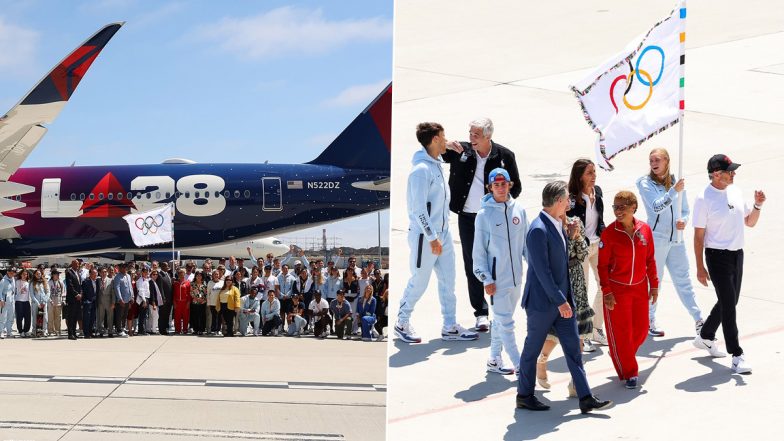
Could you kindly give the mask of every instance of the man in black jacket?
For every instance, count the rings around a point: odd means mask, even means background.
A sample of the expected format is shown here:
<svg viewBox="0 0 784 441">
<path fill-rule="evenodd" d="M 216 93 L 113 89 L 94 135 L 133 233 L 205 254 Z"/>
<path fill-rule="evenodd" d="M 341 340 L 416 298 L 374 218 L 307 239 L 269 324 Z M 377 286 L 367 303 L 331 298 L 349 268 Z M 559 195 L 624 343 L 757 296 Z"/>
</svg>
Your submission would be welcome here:
<svg viewBox="0 0 784 441">
<path fill-rule="evenodd" d="M 66 272 L 66 302 L 68 306 L 66 320 L 68 335 L 68 340 L 77 340 L 76 329 L 77 322 L 82 305 L 82 287 L 79 272 L 79 262 L 73 259 L 69 268 Z"/>
<path fill-rule="evenodd" d="M 159 306 L 159 316 L 158 321 L 159 331 L 161 335 L 168 335 L 169 325 L 173 302 L 172 291 L 172 278 L 169 272 L 169 266 L 167 262 L 161 262 L 161 270 L 156 282 L 163 298 L 164 304 Z"/>
<path fill-rule="evenodd" d="M 513 182 L 520 182 L 515 156 L 511 150 L 491 140 L 494 129 L 491 119 L 481 118 L 470 122 L 469 138 L 471 142 L 461 142 L 453 141 L 447 144 L 447 151 L 441 158 L 450 164 L 449 183 L 451 198 L 449 210 L 458 214 L 458 225 L 470 301 L 476 318 L 476 331 L 489 331 L 488 305 L 484 297 L 483 284 L 473 274 L 472 250 L 474 239 L 474 224 L 477 213 L 481 207 L 481 199 L 486 194 L 488 175 L 491 170 L 501 167 L 507 170 Z M 512 197 L 517 198 L 521 191 L 522 186 L 516 185 L 509 191 Z"/>
</svg>

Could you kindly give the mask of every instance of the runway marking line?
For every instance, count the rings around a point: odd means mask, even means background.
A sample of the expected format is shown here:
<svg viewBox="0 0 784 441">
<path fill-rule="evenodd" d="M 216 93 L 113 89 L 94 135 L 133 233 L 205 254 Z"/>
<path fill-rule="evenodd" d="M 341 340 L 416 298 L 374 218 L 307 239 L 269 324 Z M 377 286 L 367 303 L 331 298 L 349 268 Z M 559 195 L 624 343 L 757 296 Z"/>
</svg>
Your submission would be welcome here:
<svg viewBox="0 0 784 441">
<path fill-rule="evenodd" d="M 421 417 L 440 413 L 469 406 L 480 403 L 507 397 L 512 395 L 516 395 L 516 389 L 484 397 L 484 398 L 473 401 L 456 403 L 411 414 L 389 419 L 387 424 L 393 424 Z M 753 333 L 743 337 L 744 341 L 766 335 L 773 334 L 784 331 L 784 325 L 766 330 Z M 702 350 L 692 347 L 691 348 L 682 350 L 668 354 L 664 358 L 670 358 L 695 353 L 702 352 Z M 587 377 L 594 377 L 611 373 L 615 373 L 615 369 L 611 367 L 591 372 Z M 647 358 L 638 364 L 647 366 L 654 363 L 663 357 L 659 356 L 652 359 Z M 566 378 L 552 382 L 551 384 L 555 384 L 566 383 Z"/>
<path fill-rule="evenodd" d="M 299 433 L 295 432 L 290 433 L 280 432 L 257 432 L 205 429 L 189 429 L 165 427 L 83 424 L 78 424 L 70 430 L 77 432 L 118 433 L 156 435 L 187 436 L 217 438 L 234 438 L 243 439 L 292 441 L 296 440 L 311 441 L 322 441 L 343 440 L 344 436 L 340 434 Z M 0 421 L 0 428 L 12 429 L 63 431 L 68 430 L 71 424 L 67 423 L 43 423 L 24 421 Z"/>
</svg>

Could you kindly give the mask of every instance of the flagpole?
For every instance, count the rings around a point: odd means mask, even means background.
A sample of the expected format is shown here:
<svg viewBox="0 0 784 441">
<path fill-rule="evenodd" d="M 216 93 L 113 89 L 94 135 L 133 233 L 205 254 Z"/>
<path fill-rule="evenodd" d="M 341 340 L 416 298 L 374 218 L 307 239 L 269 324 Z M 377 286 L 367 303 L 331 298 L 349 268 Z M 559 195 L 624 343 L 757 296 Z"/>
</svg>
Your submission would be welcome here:
<svg viewBox="0 0 784 441">
<path fill-rule="evenodd" d="M 175 246 L 174 225 L 175 207 L 174 203 L 171 203 L 171 221 L 172 243 L 172 274 L 174 275 L 176 274 L 175 251 Z"/>
<path fill-rule="evenodd" d="M 685 75 L 685 44 L 686 36 L 685 32 L 686 28 L 686 0 L 681 0 L 679 3 L 680 31 L 679 39 L 680 41 L 680 64 L 679 68 L 680 72 L 679 89 L 679 141 L 678 164 L 678 179 L 683 179 L 683 149 L 684 127 L 685 105 L 685 91 L 684 87 Z M 683 220 L 682 209 L 682 203 L 683 191 L 679 191 L 677 198 L 677 210 L 678 220 Z M 677 230 L 677 234 L 676 238 L 677 242 L 683 242 L 683 230 Z"/>
</svg>

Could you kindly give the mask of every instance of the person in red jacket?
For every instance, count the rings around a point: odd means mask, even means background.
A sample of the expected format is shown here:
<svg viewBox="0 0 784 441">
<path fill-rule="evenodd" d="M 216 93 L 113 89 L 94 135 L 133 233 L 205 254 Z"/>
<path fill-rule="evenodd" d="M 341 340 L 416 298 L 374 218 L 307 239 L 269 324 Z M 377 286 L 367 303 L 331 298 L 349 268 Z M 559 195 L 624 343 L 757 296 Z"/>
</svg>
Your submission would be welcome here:
<svg viewBox="0 0 784 441">
<path fill-rule="evenodd" d="M 186 273 L 184 269 L 179 269 L 178 273 L 178 278 L 174 283 L 172 287 L 172 292 L 174 300 L 174 313 L 175 333 L 180 334 L 184 334 L 188 332 L 189 322 L 190 304 L 192 300 L 190 283 L 186 277 Z"/>
<path fill-rule="evenodd" d="M 636 359 L 636 352 L 646 339 L 648 328 L 648 314 L 649 302 L 655 303 L 658 296 L 658 279 L 654 251 L 654 244 L 651 229 L 646 223 L 633 217 L 638 207 L 636 196 L 628 191 L 621 191 L 615 195 L 612 207 L 616 220 L 602 232 L 599 245 L 599 257 L 598 270 L 604 302 L 604 314 L 611 357 L 619 378 L 626 381 L 625 386 L 630 389 L 636 388 L 638 381 L 638 365 Z"/>
</svg>

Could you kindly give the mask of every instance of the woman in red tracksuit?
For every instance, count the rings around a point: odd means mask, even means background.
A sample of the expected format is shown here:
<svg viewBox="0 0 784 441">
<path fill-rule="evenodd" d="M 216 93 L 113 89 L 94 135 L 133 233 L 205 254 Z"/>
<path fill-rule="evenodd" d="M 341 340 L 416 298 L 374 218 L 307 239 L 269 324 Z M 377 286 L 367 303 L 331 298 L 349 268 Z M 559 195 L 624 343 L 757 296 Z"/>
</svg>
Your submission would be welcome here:
<svg viewBox="0 0 784 441">
<path fill-rule="evenodd" d="M 189 322 L 190 304 L 192 300 L 190 283 L 186 277 L 186 273 L 184 269 L 180 269 L 177 274 L 179 279 L 173 283 L 172 292 L 174 300 L 174 312 L 175 334 L 185 334 L 188 332 Z"/>
<path fill-rule="evenodd" d="M 616 218 L 601 234 L 598 269 L 604 301 L 604 313 L 608 341 L 613 364 L 620 379 L 626 381 L 626 387 L 632 389 L 637 387 L 638 379 L 638 365 L 636 359 L 636 352 L 646 339 L 649 322 L 648 318 L 649 302 L 655 303 L 658 296 L 658 279 L 654 253 L 654 244 L 651 229 L 646 223 L 633 218 L 638 206 L 636 196 L 629 191 L 621 191 L 615 195 L 612 207 Z"/>
</svg>

